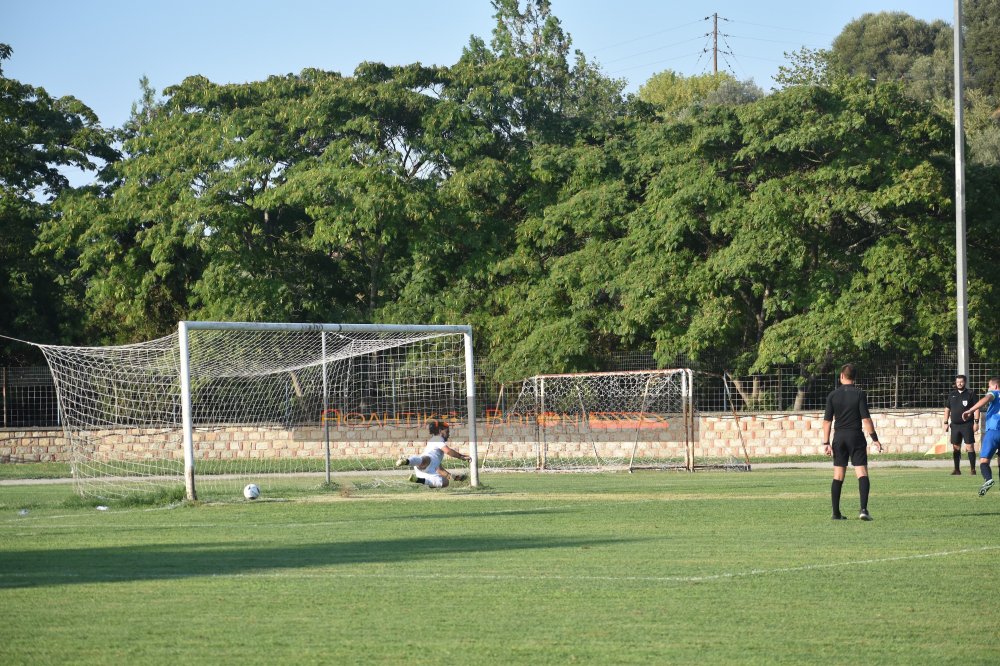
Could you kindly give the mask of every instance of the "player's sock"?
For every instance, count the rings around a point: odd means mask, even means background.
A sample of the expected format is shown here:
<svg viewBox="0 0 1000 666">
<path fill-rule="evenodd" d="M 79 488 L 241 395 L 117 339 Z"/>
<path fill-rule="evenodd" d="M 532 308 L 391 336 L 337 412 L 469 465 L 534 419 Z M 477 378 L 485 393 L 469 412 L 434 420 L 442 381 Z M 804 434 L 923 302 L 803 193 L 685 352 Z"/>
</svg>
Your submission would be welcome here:
<svg viewBox="0 0 1000 666">
<path fill-rule="evenodd" d="M 957 449 L 953 449 L 953 459 L 954 467 L 955 471 L 960 471 L 961 451 Z"/>
<path fill-rule="evenodd" d="M 983 476 L 984 482 L 988 481 L 992 479 L 992 472 L 989 463 L 980 463 L 980 470 Z"/>
<path fill-rule="evenodd" d="M 967 452 L 970 465 L 970 469 L 971 469 L 974 475 L 975 472 L 976 462 L 976 455 L 974 451 Z"/>
<path fill-rule="evenodd" d="M 833 515 L 840 515 L 840 503 L 842 487 L 844 482 L 843 480 L 838 480 L 834 479 L 831 486 L 831 496 Z"/>
<path fill-rule="evenodd" d="M 859 492 L 862 512 L 867 510 L 867 505 L 870 489 L 870 481 L 868 476 L 859 477 Z"/>
<path fill-rule="evenodd" d="M 413 466 L 414 467 L 418 466 L 422 464 L 422 456 L 410 456 L 408 459 L 409 466 Z"/>
</svg>

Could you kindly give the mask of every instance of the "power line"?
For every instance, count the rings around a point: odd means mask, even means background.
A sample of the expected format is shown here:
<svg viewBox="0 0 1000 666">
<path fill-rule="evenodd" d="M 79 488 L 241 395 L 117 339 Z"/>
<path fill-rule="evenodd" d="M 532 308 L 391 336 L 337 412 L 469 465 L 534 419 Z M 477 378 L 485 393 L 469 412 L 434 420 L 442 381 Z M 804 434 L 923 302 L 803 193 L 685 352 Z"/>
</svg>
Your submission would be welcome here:
<svg viewBox="0 0 1000 666">
<path fill-rule="evenodd" d="M 669 28 L 652 33 L 627 40 L 604 46 L 591 50 L 591 53 L 595 53 L 601 51 L 632 43 L 677 30 L 702 22 L 705 19 L 701 19 L 677 26 Z"/>
<path fill-rule="evenodd" d="M 836 37 L 830 34 L 804 30 L 797 28 L 789 28 L 749 22 L 737 20 L 731 20 L 731 22 L 758 27 L 789 31 L 804 34 L 810 34 L 828 37 Z"/>
<path fill-rule="evenodd" d="M 726 36 L 753 41 L 764 42 L 782 44 L 800 44 L 799 42 L 787 40 L 778 40 L 761 38 L 751 37 L 743 35 L 738 35 L 730 34 Z M 810 45 L 801 44 L 805 46 L 809 46 Z"/>
<path fill-rule="evenodd" d="M 623 68 L 610 73 L 611 75 L 635 69 L 664 63 L 683 58 L 694 56 L 704 52 L 704 51 L 688 53 L 673 57 Z"/>
<path fill-rule="evenodd" d="M 655 52 L 701 39 L 704 35 L 669 44 L 655 48 L 610 60 L 603 63 L 605 64 L 610 64 Z"/>
</svg>

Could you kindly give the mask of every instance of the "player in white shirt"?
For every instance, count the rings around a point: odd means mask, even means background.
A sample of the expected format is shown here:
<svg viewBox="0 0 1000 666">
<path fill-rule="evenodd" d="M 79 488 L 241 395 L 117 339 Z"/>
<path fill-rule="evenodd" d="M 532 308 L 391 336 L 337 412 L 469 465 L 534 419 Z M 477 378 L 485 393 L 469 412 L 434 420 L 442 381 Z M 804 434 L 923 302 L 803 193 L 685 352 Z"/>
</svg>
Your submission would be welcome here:
<svg viewBox="0 0 1000 666">
<path fill-rule="evenodd" d="M 471 460 L 470 456 L 461 453 L 451 448 L 447 444 L 450 431 L 448 423 L 442 421 L 432 420 L 429 424 L 429 431 L 431 436 L 423 452 L 418 456 L 401 457 L 396 462 L 396 467 L 410 466 L 414 468 L 414 474 L 410 480 L 436 488 L 443 488 L 448 486 L 451 479 L 464 480 L 464 475 L 453 475 L 441 466 L 444 455 L 466 461 Z"/>
</svg>

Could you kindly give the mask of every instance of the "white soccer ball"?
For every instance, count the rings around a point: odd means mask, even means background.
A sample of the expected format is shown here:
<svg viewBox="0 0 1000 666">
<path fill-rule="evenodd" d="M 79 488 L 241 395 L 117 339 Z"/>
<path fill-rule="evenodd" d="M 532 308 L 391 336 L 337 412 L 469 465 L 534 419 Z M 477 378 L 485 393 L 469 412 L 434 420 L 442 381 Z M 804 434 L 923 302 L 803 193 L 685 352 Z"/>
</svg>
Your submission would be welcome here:
<svg viewBox="0 0 1000 666">
<path fill-rule="evenodd" d="M 256 484 L 250 483 L 252 484 L 247 484 L 243 490 L 243 494 L 246 499 L 252 500 L 257 499 L 260 495 L 260 488 Z"/>
</svg>

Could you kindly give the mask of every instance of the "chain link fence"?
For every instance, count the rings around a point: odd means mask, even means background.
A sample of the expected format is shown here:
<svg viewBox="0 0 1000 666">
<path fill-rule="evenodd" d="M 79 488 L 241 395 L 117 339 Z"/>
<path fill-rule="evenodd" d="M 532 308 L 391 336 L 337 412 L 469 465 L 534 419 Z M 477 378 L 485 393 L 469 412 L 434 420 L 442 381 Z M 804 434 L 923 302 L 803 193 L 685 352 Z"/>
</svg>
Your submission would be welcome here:
<svg viewBox="0 0 1000 666">
<path fill-rule="evenodd" d="M 837 387 L 840 364 L 833 367 L 826 373 L 806 378 L 791 368 L 781 368 L 769 374 L 735 376 L 706 364 L 679 362 L 672 367 L 690 367 L 696 371 L 694 384 L 695 404 L 698 411 L 747 414 L 823 410 L 827 393 Z M 917 411 L 944 407 L 946 396 L 954 385 L 957 360 L 954 354 L 944 353 L 919 363 L 886 355 L 873 355 L 856 363 L 858 371 L 857 382 L 868 394 L 872 409 Z M 2 386 L 2 428 L 56 427 L 60 426 L 56 389 L 47 366 L 0 368 L 0 382 Z M 489 379 L 494 376 L 495 365 L 487 360 L 477 362 L 477 404 L 480 417 L 493 409 L 504 413 L 517 397 L 521 384 L 503 386 Z M 634 351 L 612 355 L 599 371 L 649 370 L 658 367 L 651 352 Z M 969 363 L 968 386 L 981 396 L 985 391 L 988 379 L 1000 373 L 1000 362 L 974 359 Z"/>
<path fill-rule="evenodd" d="M 56 427 L 60 426 L 56 389 L 48 366 L 0 368 L 0 385 L 2 392 L 2 428 Z"/>
</svg>

